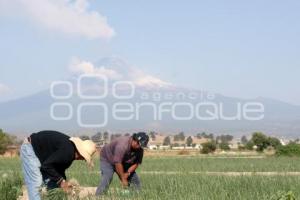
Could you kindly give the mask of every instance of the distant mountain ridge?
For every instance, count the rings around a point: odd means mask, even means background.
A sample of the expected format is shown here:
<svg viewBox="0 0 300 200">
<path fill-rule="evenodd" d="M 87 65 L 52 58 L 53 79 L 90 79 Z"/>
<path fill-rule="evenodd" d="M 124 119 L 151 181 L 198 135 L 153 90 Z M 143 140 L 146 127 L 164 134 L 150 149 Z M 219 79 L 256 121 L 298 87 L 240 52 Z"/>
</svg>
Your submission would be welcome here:
<svg viewBox="0 0 300 200">
<path fill-rule="evenodd" d="M 121 59 L 113 57 L 114 58 L 105 58 L 96 63 L 97 68 L 92 68 L 95 73 L 108 73 L 111 77 L 124 81 L 131 81 L 136 84 L 135 91 L 135 96 L 127 100 L 118 100 L 112 95 L 111 90 L 105 99 L 98 100 L 80 99 L 76 92 L 67 100 L 59 99 L 53 99 L 50 94 L 50 90 L 45 90 L 29 96 L 14 100 L 0 103 L 0 128 L 10 132 L 25 133 L 48 129 L 52 129 L 64 131 L 71 133 L 87 132 L 97 130 L 110 130 L 114 132 L 128 132 L 136 130 L 143 130 L 148 131 L 153 130 L 158 132 L 175 133 L 182 131 L 193 133 L 204 131 L 218 134 L 225 133 L 235 135 L 249 134 L 254 131 L 263 131 L 269 134 L 281 136 L 297 137 L 300 133 L 300 106 L 294 105 L 280 101 L 261 97 L 249 100 L 236 98 L 227 97 L 220 94 L 214 94 L 215 96 L 210 102 L 217 104 L 222 103 L 225 111 L 230 117 L 235 111 L 237 103 L 258 102 L 264 105 L 264 119 L 259 121 L 236 120 L 232 121 L 217 120 L 209 121 L 202 121 L 194 118 L 190 120 L 182 121 L 174 120 L 169 115 L 160 120 L 154 120 L 152 116 L 151 108 L 146 108 L 140 112 L 140 120 L 131 120 L 127 121 L 117 120 L 112 117 L 112 113 L 108 114 L 107 125 L 103 127 L 98 127 L 88 128 L 79 126 L 77 112 L 80 104 L 93 102 L 100 103 L 106 103 L 110 110 L 115 102 L 125 102 L 135 105 L 146 101 L 140 98 L 145 94 L 151 95 L 160 94 L 176 94 L 180 93 L 187 94 L 193 93 L 206 95 L 209 92 L 179 87 L 142 72 L 131 66 Z M 51 105 L 56 102 L 69 103 L 73 108 L 73 116 L 68 120 L 59 121 L 53 120 L 50 116 Z M 90 122 L 97 122 L 104 118 L 101 111 L 92 109 L 82 115 L 82 121 L 86 120 Z M 189 99 L 182 101 L 194 105 L 207 99 Z M 163 100 L 149 99 L 148 102 L 152 104 L 158 105 L 169 100 Z M 83 89 L 89 89 L 91 93 L 95 95 L 99 92 L 99 88 L 89 88 L 88 83 Z M 76 74 L 69 81 L 76 90 Z M 64 116 L 66 112 L 64 109 L 57 109 L 56 115 Z M 186 114 L 186 110 L 178 107 L 178 113 L 182 114 Z M 65 94 L 67 93 L 65 88 L 61 88 L 58 94 Z M 179 100 L 171 99 L 170 102 L 183 102 Z M 129 89 L 123 89 L 124 95 L 128 92 Z M 84 65 L 80 65 L 78 69 L 83 70 Z"/>
</svg>

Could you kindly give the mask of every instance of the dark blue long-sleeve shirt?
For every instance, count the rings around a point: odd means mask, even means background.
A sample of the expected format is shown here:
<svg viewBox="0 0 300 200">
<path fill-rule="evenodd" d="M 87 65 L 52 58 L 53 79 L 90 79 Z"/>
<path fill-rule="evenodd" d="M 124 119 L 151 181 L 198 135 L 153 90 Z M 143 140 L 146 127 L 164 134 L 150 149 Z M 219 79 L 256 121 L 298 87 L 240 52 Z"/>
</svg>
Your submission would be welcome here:
<svg viewBox="0 0 300 200">
<path fill-rule="evenodd" d="M 65 170 L 70 167 L 75 157 L 76 148 L 72 141 L 69 140 L 69 136 L 59 132 L 53 131 L 42 131 L 37 133 L 33 133 L 30 137 L 33 148 L 36 155 L 39 159 L 41 163 L 41 171 L 44 180 L 49 179 L 52 181 L 58 182 L 63 179 L 66 179 Z"/>
</svg>

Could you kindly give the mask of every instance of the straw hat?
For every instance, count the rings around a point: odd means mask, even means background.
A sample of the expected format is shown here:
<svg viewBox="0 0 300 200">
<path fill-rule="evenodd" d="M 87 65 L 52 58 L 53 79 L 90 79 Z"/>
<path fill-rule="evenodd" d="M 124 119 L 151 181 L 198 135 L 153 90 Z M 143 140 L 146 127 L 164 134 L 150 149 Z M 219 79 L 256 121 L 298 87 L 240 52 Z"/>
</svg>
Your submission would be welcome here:
<svg viewBox="0 0 300 200">
<path fill-rule="evenodd" d="M 80 138 L 76 137 L 71 137 L 69 140 L 73 142 L 75 144 L 76 148 L 79 153 L 86 161 L 89 166 L 93 166 L 92 157 L 93 155 L 96 151 L 96 145 L 93 141 L 89 140 L 81 140 Z"/>
</svg>

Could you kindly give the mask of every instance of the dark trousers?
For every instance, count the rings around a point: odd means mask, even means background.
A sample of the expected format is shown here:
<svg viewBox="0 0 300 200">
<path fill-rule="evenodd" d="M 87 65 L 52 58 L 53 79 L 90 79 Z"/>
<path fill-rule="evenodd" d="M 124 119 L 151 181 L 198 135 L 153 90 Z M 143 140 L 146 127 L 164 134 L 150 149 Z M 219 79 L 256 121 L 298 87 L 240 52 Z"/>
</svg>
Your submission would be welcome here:
<svg viewBox="0 0 300 200">
<path fill-rule="evenodd" d="M 101 160 L 100 163 L 101 176 L 101 180 L 98 187 L 97 186 L 96 195 L 100 195 L 106 192 L 112 180 L 115 169 L 114 165 L 111 164 L 104 160 Z M 136 172 L 134 172 L 129 176 L 128 181 L 130 188 L 132 185 L 135 189 L 139 190 L 141 187 L 141 185 L 140 180 Z"/>
</svg>

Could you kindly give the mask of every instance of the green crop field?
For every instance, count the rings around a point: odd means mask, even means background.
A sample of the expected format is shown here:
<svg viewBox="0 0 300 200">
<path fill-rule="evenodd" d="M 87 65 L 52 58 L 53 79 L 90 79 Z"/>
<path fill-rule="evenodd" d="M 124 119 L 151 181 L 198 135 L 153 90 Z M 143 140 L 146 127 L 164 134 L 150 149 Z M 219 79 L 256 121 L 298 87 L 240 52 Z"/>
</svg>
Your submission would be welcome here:
<svg viewBox="0 0 300 200">
<path fill-rule="evenodd" d="M 171 157 L 145 157 L 143 163 L 138 172 L 142 181 L 143 188 L 139 193 L 133 192 L 125 195 L 121 193 L 121 187 L 116 175 L 115 176 L 108 194 L 101 199 L 205 199 L 218 200 L 247 199 L 252 200 L 257 199 L 261 200 L 266 199 L 295 199 L 291 197 L 294 196 L 300 199 L 300 158 L 276 157 L 265 157 L 261 158 L 251 157 L 216 157 L 212 156 L 208 157 L 192 156 L 175 156 Z M 75 161 L 67 173 L 68 178 L 74 178 L 83 186 L 96 187 L 100 181 L 99 166 L 99 160 L 97 160 L 94 169 L 88 170 L 84 162 L 80 161 Z M 0 172 L 1 176 L 16 176 L 16 172 L 21 175 L 20 159 L 4 159 L 3 157 L 0 161 Z"/>
</svg>

